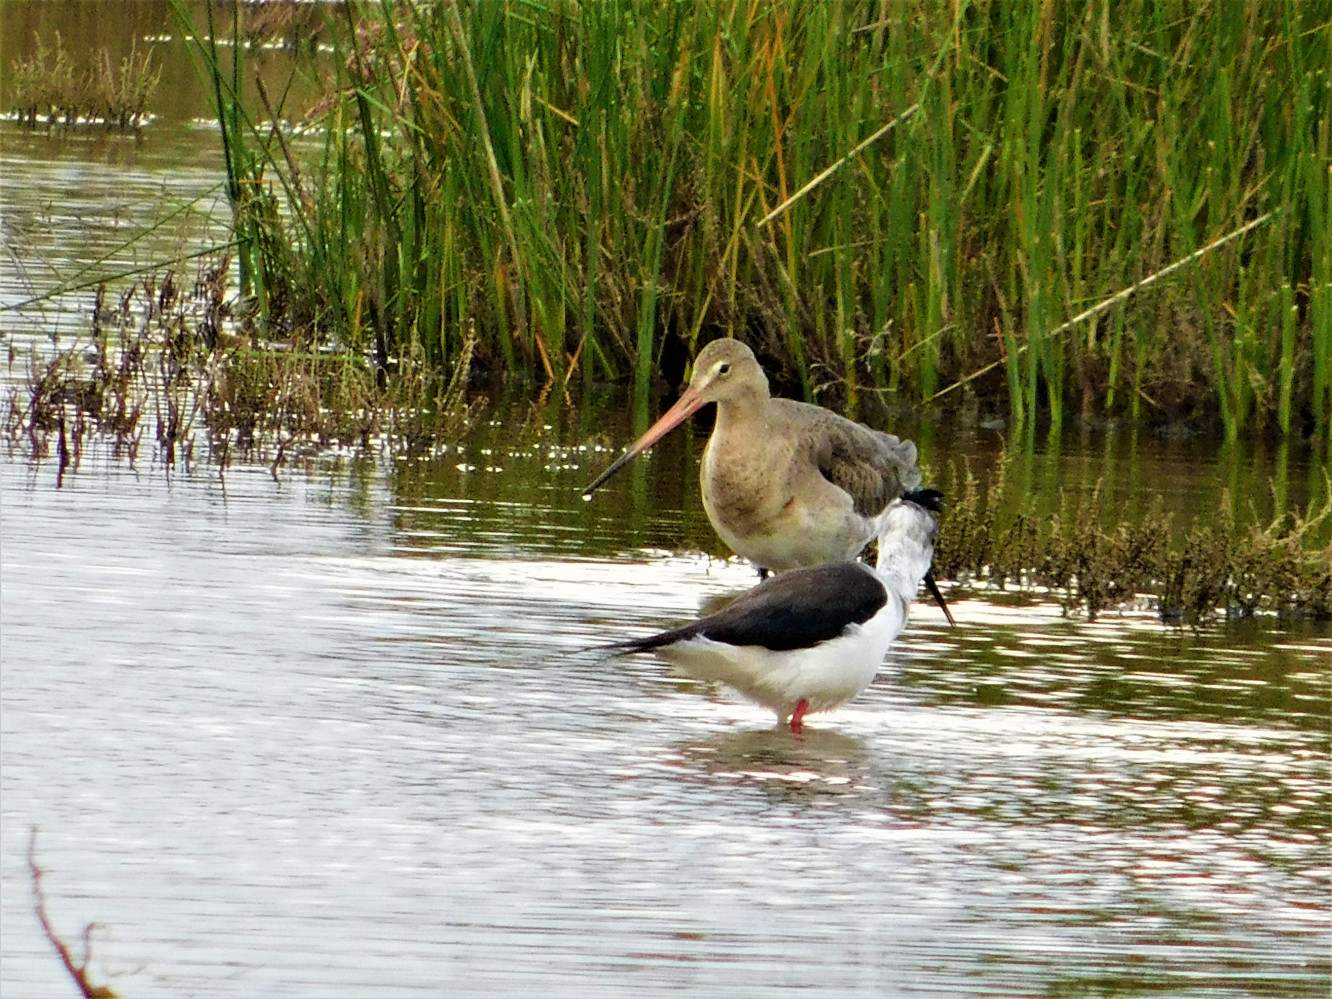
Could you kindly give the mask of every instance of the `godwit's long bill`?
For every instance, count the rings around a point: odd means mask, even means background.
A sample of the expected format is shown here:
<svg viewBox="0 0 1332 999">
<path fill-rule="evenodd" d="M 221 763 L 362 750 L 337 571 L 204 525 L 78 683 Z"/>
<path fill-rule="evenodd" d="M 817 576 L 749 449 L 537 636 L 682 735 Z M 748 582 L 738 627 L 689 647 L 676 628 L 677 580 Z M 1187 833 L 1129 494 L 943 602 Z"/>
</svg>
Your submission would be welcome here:
<svg viewBox="0 0 1332 999">
<path fill-rule="evenodd" d="M 638 440 L 583 492 L 586 496 L 704 405 L 717 403 L 717 420 L 702 460 L 701 489 L 705 509 L 717 533 L 736 552 L 761 568 L 776 572 L 854 559 L 881 531 L 889 504 L 920 483 L 915 444 L 851 421 L 818 406 L 770 396 L 768 380 L 749 347 L 734 339 L 721 339 L 708 344 L 696 358 L 692 380 L 677 402 Z"/>
<path fill-rule="evenodd" d="M 889 647 L 905 625 L 909 606 L 931 567 L 941 496 L 936 490 L 918 490 L 893 501 L 884 513 L 876 569 L 854 561 L 786 572 L 762 582 L 721 611 L 680 628 L 610 646 L 623 653 L 653 653 L 697 679 L 722 682 L 776 713 L 779 724 L 788 721 L 793 732 L 800 732 L 805 714 L 831 710 L 853 699 L 872 681 Z"/>
</svg>

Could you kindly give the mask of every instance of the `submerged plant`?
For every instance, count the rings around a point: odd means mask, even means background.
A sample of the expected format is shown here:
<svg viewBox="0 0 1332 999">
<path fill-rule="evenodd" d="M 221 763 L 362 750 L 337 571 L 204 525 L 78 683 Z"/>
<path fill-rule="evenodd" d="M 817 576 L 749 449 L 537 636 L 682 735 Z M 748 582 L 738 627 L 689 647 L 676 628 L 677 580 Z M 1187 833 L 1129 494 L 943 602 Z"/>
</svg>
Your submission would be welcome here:
<svg viewBox="0 0 1332 999">
<path fill-rule="evenodd" d="M 1149 597 L 1164 621 L 1198 625 L 1218 610 L 1232 616 L 1248 616 L 1260 611 L 1285 616 L 1323 620 L 1332 619 L 1332 543 L 1332 479 L 1325 478 L 1322 498 L 1302 513 L 1277 515 L 1269 521 L 1241 526 L 1227 492 L 1219 511 L 1182 528 L 1156 504 L 1139 518 L 1105 527 L 1099 485 L 1072 507 L 1065 495 L 1053 516 L 1038 516 L 1029 500 L 1002 519 L 997 515 L 1006 486 L 1008 462 L 1002 462 L 984 497 L 970 472 L 951 469 L 951 488 L 935 556 L 936 574 L 967 587 L 1037 587 L 1051 591 L 1069 612 L 1084 612 L 1090 619 Z"/>
<path fill-rule="evenodd" d="M 73 66 L 57 32 L 53 49 L 48 49 L 39 36 L 36 40 L 36 51 L 29 59 L 13 59 L 10 70 L 11 110 L 21 123 L 33 126 L 41 119 L 52 125 L 62 117 L 66 108 L 75 107 L 75 95 L 76 91 Z"/>
<path fill-rule="evenodd" d="M 95 108 L 93 115 L 109 126 L 127 129 L 139 127 L 147 116 L 149 102 L 159 83 L 162 71 L 160 66 L 154 67 L 152 52 L 139 53 L 135 44 L 117 68 L 104 49 L 90 73 L 88 89 L 91 102 Z"/>
</svg>

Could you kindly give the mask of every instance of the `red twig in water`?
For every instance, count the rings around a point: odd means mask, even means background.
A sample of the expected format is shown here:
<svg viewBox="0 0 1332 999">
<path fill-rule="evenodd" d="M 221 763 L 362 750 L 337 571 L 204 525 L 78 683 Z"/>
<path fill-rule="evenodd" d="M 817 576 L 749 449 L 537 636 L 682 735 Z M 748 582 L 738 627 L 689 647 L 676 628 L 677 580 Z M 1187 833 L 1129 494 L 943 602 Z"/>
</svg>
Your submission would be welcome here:
<svg viewBox="0 0 1332 999">
<path fill-rule="evenodd" d="M 95 923 L 88 923 L 84 930 L 84 962 L 80 965 L 76 965 L 67 945 L 56 934 L 47 915 L 41 881 L 43 871 L 37 864 L 35 856 L 36 830 L 33 826 L 27 858 L 31 873 L 37 915 L 46 936 L 57 952 L 66 969 L 78 986 L 86 999 L 119 999 L 118 994 L 108 987 L 94 985 L 88 978 L 87 965 L 90 958 L 90 935 Z"/>
</svg>

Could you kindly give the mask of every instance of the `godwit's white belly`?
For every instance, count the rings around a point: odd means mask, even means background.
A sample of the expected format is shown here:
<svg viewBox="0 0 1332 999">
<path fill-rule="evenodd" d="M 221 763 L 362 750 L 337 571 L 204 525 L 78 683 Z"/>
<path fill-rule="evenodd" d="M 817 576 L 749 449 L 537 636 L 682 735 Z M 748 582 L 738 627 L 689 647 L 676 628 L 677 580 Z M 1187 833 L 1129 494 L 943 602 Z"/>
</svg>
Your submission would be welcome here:
<svg viewBox="0 0 1332 999">
<path fill-rule="evenodd" d="M 758 523 L 733 524 L 724 506 L 714 506 L 708 493 L 703 492 L 705 510 L 722 540 L 735 552 L 756 565 L 776 572 L 853 560 L 881 532 L 884 514 L 871 518 L 857 514 L 844 494 L 837 496 L 836 501 L 812 506 L 795 499 L 776 516 Z"/>
</svg>

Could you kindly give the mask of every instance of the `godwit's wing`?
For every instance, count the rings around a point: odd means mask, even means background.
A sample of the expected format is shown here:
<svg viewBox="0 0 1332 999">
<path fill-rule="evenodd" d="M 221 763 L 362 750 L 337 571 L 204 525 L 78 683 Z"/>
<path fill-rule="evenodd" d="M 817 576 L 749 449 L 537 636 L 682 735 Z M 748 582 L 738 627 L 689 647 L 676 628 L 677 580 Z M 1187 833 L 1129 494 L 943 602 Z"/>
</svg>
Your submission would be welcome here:
<svg viewBox="0 0 1332 999">
<path fill-rule="evenodd" d="M 866 518 L 877 518 L 894 499 L 919 486 L 921 480 L 915 444 L 854 422 L 820 407 L 786 400 L 772 400 L 773 404 L 786 404 L 804 442 L 804 449 L 823 477 L 850 495 L 855 512 Z"/>
</svg>

